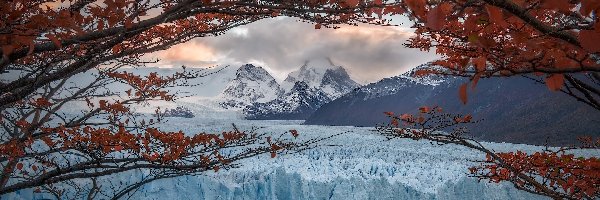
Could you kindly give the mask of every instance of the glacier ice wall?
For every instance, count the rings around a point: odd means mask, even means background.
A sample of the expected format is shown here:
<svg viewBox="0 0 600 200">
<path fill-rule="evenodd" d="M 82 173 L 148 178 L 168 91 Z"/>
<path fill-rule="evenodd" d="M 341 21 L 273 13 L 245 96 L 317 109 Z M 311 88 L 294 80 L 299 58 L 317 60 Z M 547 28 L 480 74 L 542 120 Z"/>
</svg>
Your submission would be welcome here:
<svg viewBox="0 0 600 200">
<path fill-rule="evenodd" d="M 388 140 L 372 132 L 372 128 L 301 125 L 302 121 L 250 121 L 233 119 L 229 120 L 189 118 L 182 118 L 171 121 L 164 127 L 191 133 L 203 131 L 213 132 L 230 128 L 233 121 L 241 130 L 247 130 L 251 127 L 262 127 L 261 132 L 279 134 L 291 129 L 297 129 L 301 135 L 299 139 L 322 137 L 348 131 L 347 133 L 324 142 L 322 147 L 292 154 L 280 155 L 272 159 L 267 155 L 248 159 L 239 163 L 240 167 L 228 170 L 221 170 L 217 173 L 208 172 L 201 176 L 186 176 L 155 181 L 140 188 L 130 199 L 158 199 L 163 200 L 186 199 L 273 199 L 281 200 L 290 199 L 473 199 L 546 199 L 542 197 L 514 189 L 512 185 L 480 182 L 473 178 L 468 177 L 468 167 L 475 164 L 473 160 L 483 159 L 485 155 L 457 145 L 438 145 L 425 141 L 403 140 Z M 496 151 L 511 151 L 517 149 L 526 152 L 538 151 L 544 147 L 503 143 L 483 143 Z M 50 195 L 34 194 L 32 190 L 23 190 L 0 197 L 2 199 L 54 199 Z M 129 173 L 105 178 L 102 184 L 125 182 L 141 177 L 141 173 Z M 580 156 L 599 155 L 600 151 L 579 151 Z"/>
<path fill-rule="evenodd" d="M 158 181 L 146 186 L 133 197 L 137 199 L 217 199 L 222 200 L 245 199 L 285 200 L 290 199 L 330 199 L 334 200 L 363 199 L 473 199 L 545 199 L 539 196 L 514 190 L 510 185 L 505 184 L 497 185 L 477 182 L 477 180 L 469 178 L 461 178 L 457 183 L 448 183 L 439 189 L 437 193 L 426 193 L 400 183 L 391 183 L 384 177 L 376 179 L 364 179 L 359 177 L 347 178 L 338 177 L 332 180 L 325 182 L 304 179 L 297 173 L 289 173 L 282 169 L 278 169 L 268 175 L 244 177 L 249 179 L 241 183 L 229 184 L 210 177 L 183 177 L 175 179 Z"/>
</svg>

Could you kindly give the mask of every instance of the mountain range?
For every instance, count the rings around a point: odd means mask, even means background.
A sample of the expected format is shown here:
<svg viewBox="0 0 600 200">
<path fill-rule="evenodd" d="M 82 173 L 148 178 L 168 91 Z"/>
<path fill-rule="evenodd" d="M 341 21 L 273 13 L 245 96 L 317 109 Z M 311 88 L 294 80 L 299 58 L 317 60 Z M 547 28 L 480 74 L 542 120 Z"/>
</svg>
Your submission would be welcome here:
<svg viewBox="0 0 600 200">
<path fill-rule="evenodd" d="M 351 79 L 346 71 L 343 67 L 334 65 L 329 59 L 320 59 L 322 60 L 309 61 L 305 62 L 298 70 L 291 72 L 280 85 L 266 70 L 261 67 L 250 64 L 244 65 L 237 70 L 236 77 L 232 80 L 218 97 L 221 107 L 228 109 L 241 109 L 246 119 L 256 119 L 303 120 L 310 116 L 313 112 L 321 106 L 351 91 L 360 86 L 355 81 Z"/>
<path fill-rule="evenodd" d="M 482 79 L 476 87 L 468 90 L 468 102 L 465 106 L 459 101 L 458 90 L 460 85 L 469 81 L 465 78 L 430 75 L 419 77 L 414 76 L 415 70 L 436 67 L 426 64 L 406 73 L 361 86 L 351 79 L 345 69 L 332 63 L 327 59 L 305 62 L 279 83 L 265 68 L 250 64 L 234 67 L 208 69 L 206 73 L 215 73 L 202 78 L 190 80 L 191 87 L 184 86 L 173 88 L 188 97 L 172 102 L 151 104 L 163 108 L 175 108 L 180 105 L 189 108 L 197 117 L 218 118 L 228 117 L 252 119 L 287 120 L 304 120 L 307 125 L 375 126 L 389 121 L 382 112 L 390 111 L 396 113 L 415 113 L 420 106 L 441 106 L 446 112 L 453 113 L 470 114 L 481 121 L 468 127 L 470 131 L 470 136 L 479 140 L 516 143 L 561 145 L 576 144 L 578 136 L 589 136 L 600 137 L 600 113 L 590 107 L 562 93 L 549 91 L 544 84 L 540 84 L 527 78 L 519 77 Z M 128 69 L 133 73 L 144 75 L 152 71 L 158 71 L 162 74 L 171 74 L 178 69 L 148 68 Z M 153 113 L 154 109 L 150 107 L 138 106 L 134 110 L 141 113 Z M 92 76 L 87 74 L 76 78 L 78 83 L 89 81 Z M 113 84 L 106 87 L 111 90 L 118 91 L 123 87 L 118 84 Z M 71 107 L 76 113 L 80 108 L 87 108 L 83 104 Z"/>
<path fill-rule="evenodd" d="M 460 85 L 469 81 L 465 78 L 453 77 L 441 77 L 436 74 L 418 78 L 413 76 L 416 69 L 432 66 L 422 65 L 402 75 L 384 79 L 378 82 L 366 85 L 349 93 L 322 106 L 306 119 L 305 124 L 314 125 L 373 126 L 390 121 L 383 113 L 389 111 L 396 113 L 415 113 L 420 106 L 441 106 L 445 112 L 451 113 L 472 114 L 474 118 L 480 121 L 467 127 L 470 131 L 470 137 L 486 141 L 537 144 L 562 145 L 577 144 L 577 136 L 600 136 L 600 112 L 585 104 L 578 102 L 565 94 L 550 91 L 542 84 L 537 83 L 529 78 L 519 77 L 481 79 L 475 88 L 469 88 L 469 99 L 466 105 L 459 101 L 458 90 Z"/>
</svg>

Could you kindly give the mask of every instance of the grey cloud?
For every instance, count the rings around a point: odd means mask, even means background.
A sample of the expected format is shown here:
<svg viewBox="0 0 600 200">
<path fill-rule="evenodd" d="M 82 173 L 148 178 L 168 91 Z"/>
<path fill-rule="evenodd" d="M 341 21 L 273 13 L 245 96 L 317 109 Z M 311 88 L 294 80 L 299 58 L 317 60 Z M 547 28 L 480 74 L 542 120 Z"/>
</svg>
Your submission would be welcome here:
<svg viewBox="0 0 600 200">
<path fill-rule="evenodd" d="M 282 74 L 289 72 L 299 67 L 307 60 L 329 57 L 337 65 L 342 65 L 348 69 L 352 77 L 361 82 L 371 82 L 386 77 L 394 76 L 415 66 L 438 58 L 432 53 L 421 52 L 415 49 L 408 49 L 403 46 L 409 36 L 407 31 L 395 30 L 391 28 L 362 25 L 360 27 L 344 26 L 339 30 L 325 29 L 314 30 L 314 25 L 298 21 L 291 18 L 278 18 L 265 20 L 241 27 L 218 37 L 210 38 L 199 38 L 189 42 L 205 46 L 213 50 L 215 55 L 223 55 L 228 62 L 247 63 L 253 61 L 264 62 L 270 70 Z"/>
</svg>

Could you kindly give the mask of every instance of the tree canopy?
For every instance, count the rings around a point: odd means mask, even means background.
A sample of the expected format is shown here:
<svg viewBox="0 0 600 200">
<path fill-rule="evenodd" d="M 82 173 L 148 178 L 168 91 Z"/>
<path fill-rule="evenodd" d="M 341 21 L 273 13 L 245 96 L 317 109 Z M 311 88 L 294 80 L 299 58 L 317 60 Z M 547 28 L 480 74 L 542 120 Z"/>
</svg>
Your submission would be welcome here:
<svg viewBox="0 0 600 200">
<path fill-rule="evenodd" d="M 474 88 L 480 78 L 499 76 L 528 76 L 555 91 L 560 91 L 600 111 L 600 81 L 599 46 L 595 43 L 600 37 L 599 15 L 600 2 L 596 0 L 462 0 L 440 1 L 414 0 L 397 1 L 329 0 L 234 0 L 230 1 L 210 0 L 113 0 L 95 1 L 14 0 L 0 2 L 0 72 L 3 78 L 0 84 L 0 161 L 2 168 L 0 179 L 0 195 L 31 188 L 63 198 L 96 197 L 102 189 L 96 182 L 97 178 L 140 169 L 150 169 L 152 176 L 129 185 L 123 185 L 108 198 L 120 198 L 146 183 L 160 179 L 231 167 L 232 162 L 266 153 L 274 157 L 280 152 L 313 148 L 319 139 L 291 142 L 299 133 L 293 129 L 277 137 L 236 129 L 219 133 L 185 133 L 160 130 L 160 109 L 153 118 L 140 117 L 130 111 L 130 106 L 151 100 L 172 101 L 178 96 L 164 89 L 189 79 L 207 76 L 209 72 L 184 70 L 171 75 L 148 74 L 144 76 L 118 71 L 123 66 L 143 66 L 150 61 L 140 59 L 144 54 L 166 49 L 194 38 L 218 36 L 235 27 L 278 16 L 294 17 L 313 24 L 315 29 L 334 27 L 338 24 L 363 24 L 390 25 L 385 16 L 406 15 L 414 22 L 415 34 L 405 46 L 425 50 L 434 49 L 444 57 L 436 62 L 444 70 L 423 70 L 420 75 L 432 73 L 470 77 L 471 81 L 458 88 L 458 97 L 467 104 L 469 85 Z M 494 153 L 462 137 L 460 131 L 438 136 L 436 126 L 426 126 L 430 118 L 441 119 L 442 127 L 472 122 L 472 116 L 437 115 L 438 110 L 423 106 L 420 117 L 388 114 L 392 119 L 391 124 L 380 130 L 388 136 L 431 140 L 462 145 L 480 150 L 489 156 L 483 166 L 472 168 L 472 172 L 480 177 L 496 181 L 510 181 L 519 189 L 556 198 L 598 198 L 600 181 L 598 158 L 577 158 L 565 154 L 565 150 L 528 155 L 521 153 Z M 92 81 L 72 87 L 69 83 L 75 75 L 96 70 Z M 74 116 L 61 112 L 73 102 L 85 102 L 87 109 Z M 59 184 L 68 185 L 80 177 L 90 180 L 82 187 L 63 188 Z M 104 86 L 118 81 L 129 86 L 122 91 L 112 91 Z M 588 147 L 598 148 L 598 143 L 588 137 Z M 420 125 L 419 129 L 405 129 L 400 125 Z M 234 149 L 232 154 L 222 155 L 224 149 Z"/>
</svg>

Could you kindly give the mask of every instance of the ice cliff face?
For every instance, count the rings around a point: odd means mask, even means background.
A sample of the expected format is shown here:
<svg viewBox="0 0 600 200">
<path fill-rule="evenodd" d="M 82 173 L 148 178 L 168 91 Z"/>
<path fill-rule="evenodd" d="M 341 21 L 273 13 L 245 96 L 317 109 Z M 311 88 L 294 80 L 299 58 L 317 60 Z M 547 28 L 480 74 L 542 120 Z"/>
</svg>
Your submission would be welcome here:
<svg viewBox="0 0 600 200">
<path fill-rule="evenodd" d="M 222 99 L 221 106 L 228 108 L 243 108 L 254 103 L 264 103 L 276 99 L 282 92 L 279 85 L 276 81 L 267 71 L 260 67 L 257 67 L 251 64 L 246 64 L 239 68 L 236 73 L 236 77 L 230 82 L 218 98 Z"/>
<path fill-rule="evenodd" d="M 347 133 L 322 142 L 320 147 L 286 155 L 281 154 L 274 158 L 264 155 L 243 160 L 238 168 L 215 172 L 209 171 L 198 176 L 186 176 L 152 182 L 137 190 L 130 199 L 208 199 L 265 199 L 269 200 L 308 199 L 342 199 L 346 200 L 361 199 L 455 199 L 459 200 L 480 199 L 545 199 L 545 198 L 515 189 L 513 185 L 482 182 L 468 176 L 468 167 L 479 164 L 472 161 L 485 159 L 485 155 L 457 145 L 438 145 L 425 141 L 405 140 L 401 139 L 387 140 L 383 137 L 373 133 L 372 128 L 362 127 L 300 126 L 301 121 L 260 121 L 187 118 L 174 118 L 163 127 L 166 131 L 181 130 L 186 133 L 217 132 L 230 129 L 233 122 L 240 130 L 248 130 L 254 127 L 262 127 L 260 133 L 272 133 L 273 137 L 291 129 L 296 129 L 301 134 L 297 141 L 307 140 L 345 132 Z M 137 171 L 133 173 L 126 173 L 104 178 L 97 182 L 106 186 L 102 194 L 112 195 L 110 186 L 141 180 L 149 171 Z M 541 150 L 545 147 L 502 143 L 482 143 L 487 147 L 499 152 L 520 150 L 528 153 Z M 0 196 L 1 199 L 55 199 L 48 194 L 38 194 L 31 189 Z M 575 153 L 584 157 L 598 155 L 599 150 L 580 150 Z M 101 199 L 105 196 L 97 196 Z"/>
<path fill-rule="evenodd" d="M 302 81 L 298 81 L 289 91 L 275 100 L 264 103 L 256 103 L 245 108 L 243 112 L 247 119 L 286 119 L 290 120 L 295 119 L 304 119 L 308 117 L 317 109 L 324 104 L 331 101 L 331 100 L 326 93 L 319 89 L 310 87 L 308 84 Z"/>
</svg>

